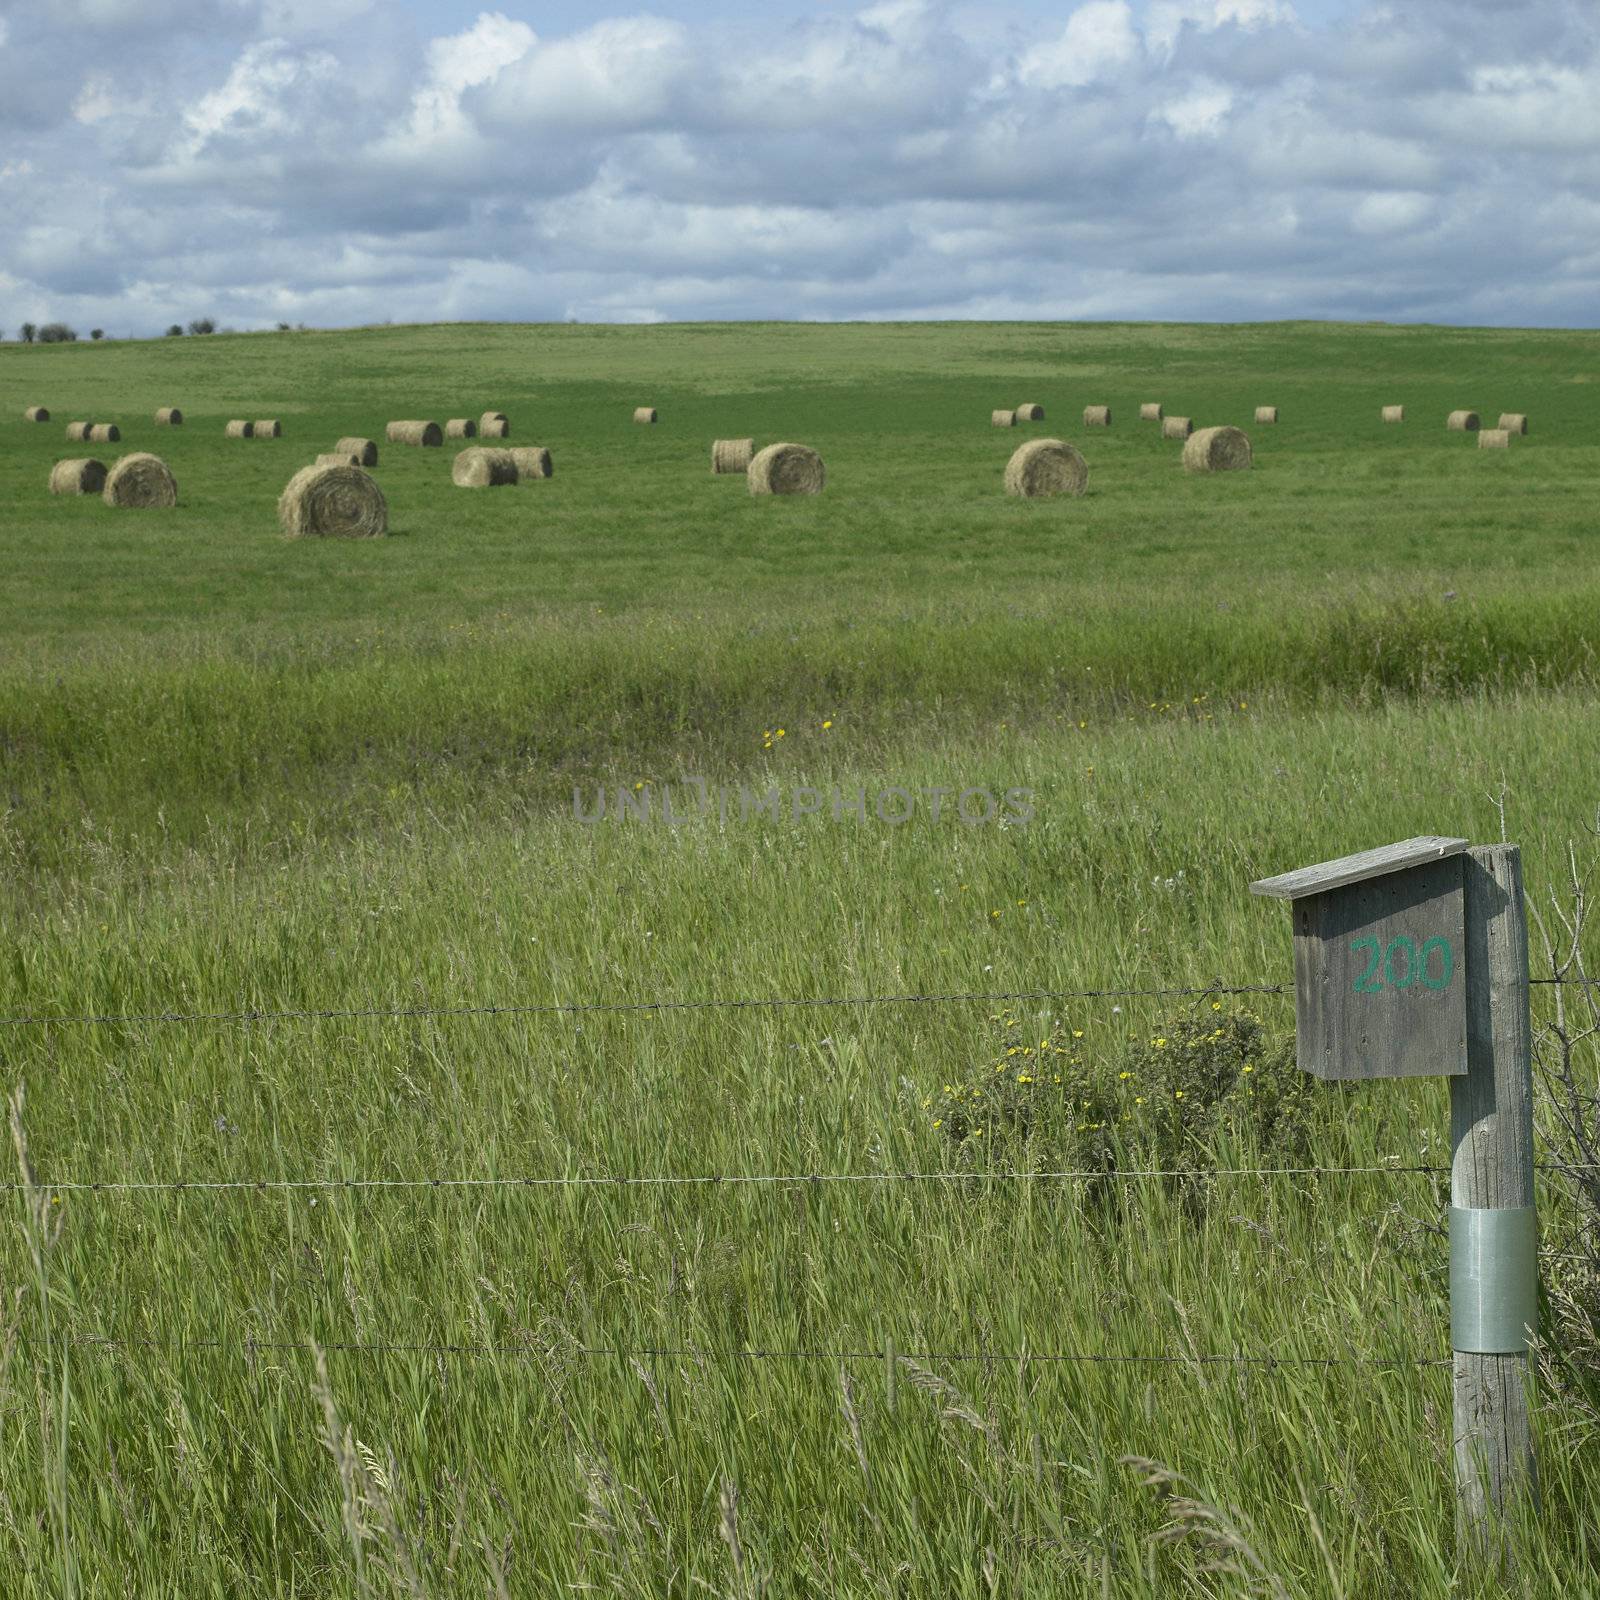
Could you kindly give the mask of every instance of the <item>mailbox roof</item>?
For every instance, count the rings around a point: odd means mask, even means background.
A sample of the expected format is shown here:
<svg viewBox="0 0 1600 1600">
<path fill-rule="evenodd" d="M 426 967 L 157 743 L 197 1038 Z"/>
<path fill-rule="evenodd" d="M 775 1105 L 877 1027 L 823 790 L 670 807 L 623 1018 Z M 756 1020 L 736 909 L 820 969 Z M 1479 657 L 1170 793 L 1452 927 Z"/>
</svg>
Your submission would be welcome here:
<svg viewBox="0 0 1600 1600">
<path fill-rule="evenodd" d="M 1249 885 L 1252 893 L 1278 898 L 1297 899 L 1425 864 L 1466 850 L 1469 842 L 1464 839 L 1430 836 L 1422 836 L 1391 845 L 1354 854 L 1259 881 Z"/>
</svg>

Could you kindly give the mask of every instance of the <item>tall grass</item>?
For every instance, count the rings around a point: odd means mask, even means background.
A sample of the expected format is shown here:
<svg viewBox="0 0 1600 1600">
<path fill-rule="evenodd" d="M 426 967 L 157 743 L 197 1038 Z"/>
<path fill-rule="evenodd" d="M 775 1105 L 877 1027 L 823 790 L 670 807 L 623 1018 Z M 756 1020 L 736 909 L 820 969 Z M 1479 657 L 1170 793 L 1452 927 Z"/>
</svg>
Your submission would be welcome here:
<svg viewBox="0 0 1600 1600">
<path fill-rule="evenodd" d="M 1586 576 L 1590 335 L 1377 329 L 413 329 L 0 352 L 0 389 L 124 424 L 175 400 L 191 420 L 162 435 L 184 502 L 163 520 L 116 518 L 41 493 L 54 444 L 8 423 L 0 490 L 18 508 L 0 539 L 0 1055 L 18 1102 L 17 1227 L 0 1243 L 0 1570 L 15 1595 L 503 1596 L 581 1590 L 620 1596 L 1494 1595 L 1495 1580 L 1454 1557 L 1443 1179 L 1435 1172 L 1219 1176 L 1204 1184 L 1016 1178 L 1072 1165 L 1072 1125 L 953 1138 L 939 1103 L 1035 1026 L 1115 1085 L 1154 1076 L 1112 1138 L 1134 1160 L 1163 1046 L 1248 1006 L 1275 1063 L 1293 1030 L 1288 996 L 1138 995 L 1288 979 L 1288 919 L 1245 891 L 1252 878 L 1419 832 L 1519 840 L 1535 898 L 1564 881 L 1564 846 L 1595 820 L 1595 582 Z M 393 391 L 437 416 L 509 410 L 516 440 L 552 446 L 558 475 L 524 493 L 462 502 L 429 452 L 392 452 L 379 468 L 399 533 L 361 550 L 278 541 L 270 508 L 291 468 L 343 433 L 375 434 Z M 1151 393 L 1206 422 L 1246 417 L 1268 376 L 1283 417 L 1249 475 L 1199 483 L 1133 423 L 1095 438 L 1089 495 L 1069 507 L 1008 504 L 984 411 L 1023 391 L 1063 418 L 1093 396 L 1124 412 Z M 1599 1591 L 1597 1413 L 1579 1385 L 1538 1396 L 1542 1511 L 1512 1518 L 1529 1593 Z M 1437 1167 L 1448 1152 L 1443 1083 L 1320 1086 L 1299 1129 L 1313 1167 Z M 704 472 L 704 441 L 736 430 L 821 448 L 830 488 L 806 506 L 766 506 Z M 1028 790 L 1033 820 L 967 826 L 951 806 L 893 826 L 871 815 L 879 791 Z M 1444 436 L 1450 407 L 1530 411 L 1538 431 L 1493 461 Z M 1245 1122 L 1182 1147 L 1198 1166 L 1284 1166 L 1265 1126 Z M 691 778 L 716 795 L 780 791 L 778 813 L 659 821 L 662 793 L 692 812 Z M 703 1001 L 1038 993 L 1062 998 L 1004 1002 L 722 1006 Z M 235 449 L 219 433 L 245 394 L 286 419 L 286 439 Z M 579 821 L 599 787 L 656 802 L 655 821 Z M 1546 1179 L 1547 1245 L 1590 1224 Z M 1584 1284 L 1565 1276 L 1561 1327 L 1581 1337 Z M 666 420 L 635 430 L 619 397 L 648 392 Z M 319 1014 L 224 1022 L 140 1017 L 236 1011 Z M 1384 400 L 1418 420 L 1384 430 Z"/>
<path fill-rule="evenodd" d="M 1449 1387 L 1447 1359 L 1442 1180 L 1419 1175 L 1232 1179 L 1198 1212 L 1154 1181 L 1133 1181 L 1115 1222 L 1080 1206 L 1073 1183 L 1016 1182 L 978 1163 L 963 1182 L 344 1188 L 341 1179 L 929 1172 L 959 1163 L 922 1103 L 993 1050 L 988 1006 L 918 1006 L 34 1027 L 7 1034 L 41 1181 L 316 1178 L 313 1189 L 61 1192 L 60 1272 L 85 1291 L 70 1323 L 73 1351 L 72 1543 L 87 1593 L 129 1572 L 145 1584 L 312 1594 L 534 1592 L 583 1583 L 617 1594 L 918 1594 L 1205 1593 L 1221 1521 L 1177 1512 L 1125 1455 L 1177 1472 L 1254 1555 L 1231 1557 L 1298 1594 L 1493 1593 L 1453 1558 Z M 1501 798 L 1539 893 L 1594 800 L 1569 736 L 1595 713 L 1581 695 L 1498 700 L 1029 728 L 825 746 L 820 728 L 786 730 L 779 784 L 1030 787 L 1038 813 L 1027 827 L 712 819 L 679 827 L 527 814 L 508 789 L 474 813 L 393 813 L 363 839 L 303 837 L 296 850 L 102 850 L 44 901 L 8 900 L 13 959 L 0 978 L 4 1014 L 910 993 L 1283 980 L 1289 964 L 1287 920 L 1244 890 L 1261 873 L 1426 828 L 1495 837 Z M 1448 1147 L 1442 1083 L 1329 1088 L 1314 1134 L 1315 1165 L 1438 1164 Z M 1595 1493 L 1592 1423 L 1540 1410 L 1543 1517 L 1517 1534 L 1538 1579 L 1580 1593 L 1598 1569 L 1583 1510 Z M 7 1432 L 11 1568 L 50 1594 L 41 1440 Z M 1033 1006 L 1111 1063 L 1190 1002 L 1129 998 Z M 1293 1027 L 1285 996 L 1253 1002 L 1275 1037 Z M 1248 1145 L 1209 1153 L 1226 1166 L 1272 1165 Z M 1213 1353 L 1282 1358 L 1272 1366 L 1208 1364 Z M 1159 1362 L 1028 1360 L 1071 1353 Z"/>
</svg>

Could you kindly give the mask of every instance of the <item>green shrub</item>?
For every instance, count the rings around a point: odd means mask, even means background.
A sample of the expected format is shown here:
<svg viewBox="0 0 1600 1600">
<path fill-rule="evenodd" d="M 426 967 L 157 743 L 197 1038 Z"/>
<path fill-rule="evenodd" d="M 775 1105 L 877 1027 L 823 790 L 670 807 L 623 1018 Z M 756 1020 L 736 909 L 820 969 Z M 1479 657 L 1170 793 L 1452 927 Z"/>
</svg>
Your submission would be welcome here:
<svg viewBox="0 0 1600 1600">
<path fill-rule="evenodd" d="M 1273 1036 L 1254 1012 L 1208 998 L 1158 1031 L 1110 1056 L 1095 1060 L 1085 1050 L 1082 1032 L 1058 1024 L 1045 1032 L 1009 1011 L 991 1017 L 999 1033 L 995 1054 L 971 1074 L 923 1100 L 935 1131 L 955 1148 L 959 1159 L 983 1170 L 1075 1170 L 1108 1174 L 1139 1167 L 1202 1173 L 1221 1164 L 1225 1150 L 1242 1148 L 1264 1165 L 1309 1165 L 1316 1085 L 1295 1066 L 1293 1036 Z"/>
</svg>

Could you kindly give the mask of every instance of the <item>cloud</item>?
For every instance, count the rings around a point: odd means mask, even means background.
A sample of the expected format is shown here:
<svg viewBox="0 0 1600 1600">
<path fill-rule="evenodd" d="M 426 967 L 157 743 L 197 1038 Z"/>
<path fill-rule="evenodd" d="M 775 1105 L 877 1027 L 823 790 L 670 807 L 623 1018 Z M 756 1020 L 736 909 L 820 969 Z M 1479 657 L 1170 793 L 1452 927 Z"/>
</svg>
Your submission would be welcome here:
<svg viewBox="0 0 1600 1600">
<path fill-rule="evenodd" d="M 1214 136 L 1220 132 L 1233 103 L 1233 92 L 1224 85 L 1203 83 L 1193 84 L 1183 95 L 1155 107 L 1154 116 L 1168 125 L 1180 140 L 1189 141 Z"/>
<path fill-rule="evenodd" d="M 1088 84 L 1107 71 L 1137 58 L 1141 52 L 1141 38 L 1134 26 L 1132 12 L 1126 0 L 1090 0 L 1073 13 L 1059 39 L 1029 48 L 1018 63 L 1018 77 L 1023 84 L 1044 89 L 1075 88 Z"/>
<path fill-rule="evenodd" d="M 494 76 L 473 104 L 488 125 L 504 130 L 537 128 L 551 131 L 614 133 L 661 125 L 686 108 L 698 68 L 690 32 L 680 23 L 649 16 L 606 20 L 566 39 L 538 43 Z"/>
<path fill-rule="evenodd" d="M 427 48 L 428 80 L 414 97 L 409 132 L 413 138 L 434 139 L 464 134 L 473 126 L 459 104 L 464 91 L 494 81 L 506 67 L 525 58 L 538 43 L 537 35 L 524 23 L 512 21 L 500 13 L 484 13 L 466 33 L 433 40 Z"/>
<path fill-rule="evenodd" d="M 1168 53 L 1175 48 L 1186 29 L 1207 32 L 1230 26 L 1245 30 L 1291 25 L 1299 19 L 1288 0 L 1152 0 L 1143 32 L 1148 43 L 1157 52 Z"/>
<path fill-rule="evenodd" d="M 1352 225 L 1357 232 L 1366 235 L 1382 235 L 1413 231 L 1434 213 L 1435 205 L 1433 197 L 1417 191 L 1379 191 L 1366 195 L 1355 207 L 1352 216 Z"/>
<path fill-rule="evenodd" d="M 1559 318 L 1593 322 L 1600 302 L 1600 19 L 1565 0 L 1392 7 L 1351 0 L 1331 25 L 1305 0 L 1083 0 L 1028 38 L 954 0 L 885 0 L 849 12 L 765 13 L 715 25 L 647 12 L 614 15 L 562 34 L 523 19 L 514 0 L 431 37 L 409 10 L 362 0 L 61 0 L 57 7 L 12 8 L 0 25 L 0 188 L 13 226 L 0 232 L 8 315 L 150 331 L 204 311 L 237 325 L 439 317 L 525 317 L 1284 316 Z"/>
</svg>

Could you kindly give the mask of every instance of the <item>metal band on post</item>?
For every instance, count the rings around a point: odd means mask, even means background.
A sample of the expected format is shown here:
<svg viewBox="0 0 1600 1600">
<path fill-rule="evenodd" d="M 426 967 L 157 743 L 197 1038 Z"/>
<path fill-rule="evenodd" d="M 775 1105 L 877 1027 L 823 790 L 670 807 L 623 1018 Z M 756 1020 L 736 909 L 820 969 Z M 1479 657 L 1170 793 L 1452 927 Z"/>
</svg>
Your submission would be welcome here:
<svg viewBox="0 0 1600 1600">
<path fill-rule="evenodd" d="M 1483 1354 L 1525 1354 L 1531 1334 L 1537 1334 L 1537 1221 L 1534 1207 L 1472 1208 L 1450 1208 L 1450 1285 L 1452 1351 Z"/>
</svg>

